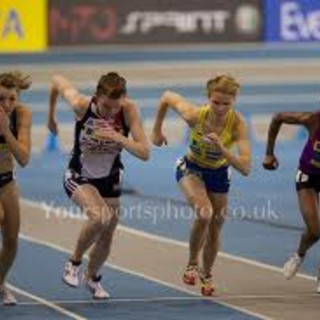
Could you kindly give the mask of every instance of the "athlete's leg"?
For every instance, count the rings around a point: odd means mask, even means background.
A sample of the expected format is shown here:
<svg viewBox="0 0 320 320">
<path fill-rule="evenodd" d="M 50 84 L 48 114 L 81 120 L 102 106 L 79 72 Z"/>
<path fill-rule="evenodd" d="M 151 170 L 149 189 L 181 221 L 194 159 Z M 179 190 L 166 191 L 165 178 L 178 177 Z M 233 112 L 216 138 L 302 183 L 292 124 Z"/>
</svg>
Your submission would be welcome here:
<svg viewBox="0 0 320 320">
<path fill-rule="evenodd" d="M 283 271 L 284 275 L 287 279 L 291 279 L 295 275 L 299 268 L 303 260 L 305 255 L 310 247 L 319 240 L 320 232 L 319 228 L 318 205 L 318 195 L 314 189 L 308 188 L 303 188 L 297 191 L 298 198 L 300 210 L 306 226 L 305 230 L 302 234 L 300 240 L 298 249 L 288 261 L 284 264 Z"/>
<path fill-rule="evenodd" d="M 2 286 L 4 282 L 6 276 L 9 270 L 12 265 L 15 258 L 18 246 L 18 236 L 20 224 L 19 192 L 16 183 L 13 181 L 8 184 L 1 189 L 0 200 L 0 208 L 1 214 L 3 218 L 1 226 L 2 230 L 2 248 L 0 254 L 0 286 Z"/>
<path fill-rule="evenodd" d="M 4 305 L 16 305 L 17 300 L 5 285 L 5 279 L 14 261 L 17 252 L 18 244 L 18 236 L 20 225 L 20 218 L 19 195 L 18 188 L 14 180 L 3 187 L 0 193 L 0 214 L 1 218 L 2 240 L 2 248 L 0 254 L 0 298 Z"/>
<path fill-rule="evenodd" d="M 206 238 L 203 251 L 203 272 L 205 276 L 210 276 L 211 272 L 213 266 L 219 249 L 220 243 L 220 237 L 221 229 L 223 225 L 227 212 L 228 197 L 227 193 L 209 193 L 209 197 L 213 208 L 213 215 L 210 221 Z"/>
<path fill-rule="evenodd" d="M 213 295 L 214 291 L 213 279 L 211 273 L 219 248 L 220 242 L 220 234 L 223 223 L 225 218 L 227 207 L 227 193 L 209 193 L 209 197 L 213 207 L 213 215 L 210 221 L 207 234 L 205 240 L 203 252 L 203 262 L 202 269 L 200 273 L 201 287 L 201 293 L 206 296 L 210 296 Z"/>
<path fill-rule="evenodd" d="M 119 198 L 105 198 L 105 201 L 110 209 L 113 211 L 112 218 L 109 224 L 105 227 L 96 240 L 92 249 L 90 253 L 90 257 L 87 269 L 86 276 L 90 278 L 96 276 L 99 270 L 104 263 L 108 257 L 110 250 L 114 233 L 119 220 L 120 200 Z"/>
<path fill-rule="evenodd" d="M 199 253 L 202 247 L 204 238 L 206 237 L 207 228 L 212 216 L 212 206 L 205 187 L 204 183 L 196 176 L 192 174 L 188 174 L 179 180 L 179 185 L 186 199 L 190 205 L 195 211 L 196 215 L 192 228 L 189 241 L 189 265 L 197 265 Z"/>
<path fill-rule="evenodd" d="M 320 237 L 319 220 L 318 212 L 319 208 L 318 196 L 317 192 L 313 189 L 302 189 L 297 192 L 300 210 L 306 226 L 306 228 L 301 237 L 297 253 L 303 258 L 309 248 L 318 241 Z"/>
<path fill-rule="evenodd" d="M 99 270 L 106 260 L 110 252 L 113 235 L 117 225 L 119 217 L 119 198 L 110 198 L 105 200 L 109 208 L 114 211 L 111 220 L 109 224 L 105 226 L 100 234 L 96 239 L 91 251 L 87 269 L 84 275 L 86 283 L 93 295 L 93 298 L 98 299 L 105 299 L 109 297 L 108 292 L 104 290 L 101 284 L 101 275 L 98 275 Z"/>
<path fill-rule="evenodd" d="M 84 184 L 77 187 L 73 194 L 71 199 L 79 206 L 83 209 L 88 217 L 88 221 L 84 223 L 84 224 L 80 233 L 75 250 L 72 255 L 71 260 L 75 262 L 80 262 L 83 255 L 87 250 L 93 243 L 100 234 L 105 227 L 109 224 L 113 214 L 112 210 L 105 202 L 95 187 L 89 184 Z"/>
</svg>

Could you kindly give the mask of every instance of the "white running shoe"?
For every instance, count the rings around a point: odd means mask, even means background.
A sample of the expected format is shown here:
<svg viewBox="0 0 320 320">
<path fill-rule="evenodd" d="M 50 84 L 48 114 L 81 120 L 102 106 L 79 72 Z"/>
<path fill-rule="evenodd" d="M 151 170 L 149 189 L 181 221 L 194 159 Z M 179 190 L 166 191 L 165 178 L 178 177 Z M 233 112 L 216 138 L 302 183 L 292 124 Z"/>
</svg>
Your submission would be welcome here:
<svg viewBox="0 0 320 320">
<path fill-rule="evenodd" d="M 79 276 L 80 268 L 80 264 L 79 266 L 75 265 L 70 261 L 67 261 L 66 265 L 65 265 L 63 274 L 62 278 L 65 283 L 72 287 L 78 287 L 80 283 Z"/>
<path fill-rule="evenodd" d="M 108 292 L 104 290 L 101 284 L 101 282 L 102 276 L 99 276 L 94 279 L 91 278 L 89 279 L 88 280 L 84 274 L 84 281 L 85 281 L 88 288 L 93 295 L 93 298 L 99 300 L 108 299 L 110 296 Z"/>
<path fill-rule="evenodd" d="M 283 269 L 283 273 L 286 279 L 288 279 L 288 280 L 294 277 L 298 270 L 303 260 L 297 253 L 293 253 L 295 254 L 284 264 Z"/>
<path fill-rule="evenodd" d="M 17 301 L 15 297 L 7 287 L 4 286 L 0 288 L 0 299 L 3 305 L 8 306 L 13 306 L 17 305 Z"/>
</svg>

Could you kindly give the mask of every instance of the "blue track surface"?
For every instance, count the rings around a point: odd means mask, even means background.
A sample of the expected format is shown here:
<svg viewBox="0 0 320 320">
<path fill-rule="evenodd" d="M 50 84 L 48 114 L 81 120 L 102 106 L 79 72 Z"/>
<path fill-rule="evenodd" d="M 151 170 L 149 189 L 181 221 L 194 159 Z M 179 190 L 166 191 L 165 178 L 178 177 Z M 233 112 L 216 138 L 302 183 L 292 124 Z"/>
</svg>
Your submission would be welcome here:
<svg viewBox="0 0 320 320">
<path fill-rule="evenodd" d="M 69 288 L 61 283 L 61 268 L 70 255 L 44 246 L 21 239 L 20 244 L 20 253 L 11 274 L 11 281 L 19 288 L 50 301 L 75 314 L 90 319 L 140 319 L 148 317 L 150 319 L 185 319 L 187 313 L 190 318 L 203 319 L 212 319 L 213 312 L 218 319 L 227 320 L 231 319 L 248 320 L 255 318 L 213 302 L 200 300 L 192 300 L 192 296 L 134 275 L 111 268 L 102 268 L 102 274 L 104 278 L 103 282 L 112 296 L 110 301 L 103 303 L 94 303 L 91 299 L 91 295 L 84 286 L 77 289 Z M 14 308 L 0 308 L 0 316 L 4 319 L 61 319 L 68 318 L 57 311 L 40 304 L 28 304 L 33 300 L 18 296 L 21 304 Z M 21 269 L 23 265 L 23 273 Z"/>
</svg>

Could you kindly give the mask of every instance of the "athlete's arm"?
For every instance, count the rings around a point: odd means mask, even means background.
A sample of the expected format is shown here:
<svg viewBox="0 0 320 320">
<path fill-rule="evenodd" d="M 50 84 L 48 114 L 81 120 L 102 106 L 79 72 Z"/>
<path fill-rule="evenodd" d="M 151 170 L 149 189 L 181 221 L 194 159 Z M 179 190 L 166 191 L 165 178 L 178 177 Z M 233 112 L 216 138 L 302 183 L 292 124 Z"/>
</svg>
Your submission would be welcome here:
<svg viewBox="0 0 320 320">
<path fill-rule="evenodd" d="M 78 118 L 82 118 L 86 111 L 89 104 L 89 100 L 88 97 L 84 96 L 64 77 L 56 74 L 53 78 L 52 83 L 50 90 L 49 97 L 48 125 L 49 130 L 55 134 L 57 134 L 57 127 L 55 115 L 58 96 L 60 95 L 66 100 L 73 110 Z"/>
<path fill-rule="evenodd" d="M 251 146 L 249 138 L 247 125 L 244 118 L 238 113 L 239 119 L 238 117 L 239 121 L 236 127 L 235 139 L 235 143 L 238 150 L 238 156 L 231 155 L 233 156 L 228 160 L 231 165 L 245 176 L 249 175 L 251 168 Z"/>
<path fill-rule="evenodd" d="M 236 117 L 236 122 L 234 126 L 234 132 L 233 134 L 234 138 L 234 142 L 237 149 L 237 153 L 236 155 L 228 149 L 221 145 L 221 151 L 223 155 L 231 166 L 238 170 L 242 175 L 247 176 L 249 175 L 251 168 L 251 148 L 250 141 L 248 135 L 248 130 L 247 125 L 245 120 L 241 114 L 237 112 Z"/>
<path fill-rule="evenodd" d="M 301 125 L 307 128 L 310 133 L 311 129 L 315 120 L 316 120 L 315 113 L 307 112 L 283 112 L 279 113 L 276 113 L 272 118 L 271 122 L 269 126 L 267 142 L 264 161 L 263 162 L 263 167 L 268 170 L 274 170 L 278 167 L 279 163 L 277 158 L 274 153 L 275 143 L 282 124 L 286 124 Z"/>
<path fill-rule="evenodd" d="M 139 158 L 145 161 L 149 160 L 150 154 L 150 150 L 149 145 L 143 126 L 138 110 L 135 104 L 130 101 L 126 106 L 124 110 L 125 110 L 125 115 L 128 122 L 128 126 L 129 126 L 132 139 L 128 138 L 124 136 L 121 136 L 120 142 L 124 148 L 130 153 Z"/>
<path fill-rule="evenodd" d="M 13 155 L 15 159 L 21 167 L 25 167 L 28 163 L 30 158 L 31 140 L 31 127 L 32 117 L 30 109 L 24 106 L 18 106 L 17 109 L 17 130 L 18 134 L 17 138 L 13 135 L 9 127 L 9 122 L 4 126 L 2 126 L 1 132 L 4 137 L 8 147 L 10 151 Z M 0 111 L 0 118 L 7 120 L 7 116 L 1 108 Z"/>
<path fill-rule="evenodd" d="M 248 131 L 246 123 L 243 117 L 237 112 L 237 118 L 236 123 L 234 129 L 233 138 L 236 145 L 238 154 L 234 155 L 230 150 L 223 145 L 221 141 L 219 136 L 215 133 L 211 133 L 206 136 L 220 151 L 223 156 L 228 162 L 228 163 L 242 174 L 246 176 L 249 175 L 251 168 L 251 151 L 250 142 L 248 136 Z"/>
<path fill-rule="evenodd" d="M 109 126 L 101 128 L 96 131 L 95 135 L 103 139 L 116 142 L 122 145 L 122 147 L 130 153 L 139 158 L 146 161 L 149 159 L 150 154 L 148 142 L 143 128 L 137 108 L 134 103 L 126 99 L 126 101 L 123 107 L 125 119 L 127 124 L 130 129 L 130 132 L 132 136 L 132 139 L 125 136 L 113 128 Z"/>
<path fill-rule="evenodd" d="M 162 126 L 167 112 L 170 107 L 191 127 L 196 123 L 198 114 L 198 110 L 196 106 L 187 101 L 184 97 L 174 92 L 170 91 L 166 91 L 160 99 L 157 110 L 154 126 L 153 125 L 152 141 L 154 144 L 159 146 L 166 142 L 166 139 L 162 133 Z"/>
</svg>

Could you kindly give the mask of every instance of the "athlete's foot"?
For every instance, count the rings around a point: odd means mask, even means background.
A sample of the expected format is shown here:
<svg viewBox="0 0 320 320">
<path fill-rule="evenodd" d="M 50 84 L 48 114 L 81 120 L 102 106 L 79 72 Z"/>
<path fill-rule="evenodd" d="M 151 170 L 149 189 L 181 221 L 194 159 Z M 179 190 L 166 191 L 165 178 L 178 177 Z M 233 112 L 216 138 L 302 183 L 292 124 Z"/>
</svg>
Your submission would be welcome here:
<svg viewBox="0 0 320 320">
<path fill-rule="evenodd" d="M 65 283 L 72 287 L 78 287 L 80 283 L 79 277 L 80 267 L 81 263 L 75 263 L 71 261 L 67 261 L 66 265 L 65 265 L 63 274 L 62 278 Z"/>
<path fill-rule="evenodd" d="M 0 299 L 3 305 L 8 306 L 13 306 L 17 305 L 17 301 L 15 297 L 11 292 L 6 286 L 1 286 L 0 289 Z"/>
<path fill-rule="evenodd" d="M 199 270 L 198 265 L 188 265 L 183 275 L 183 282 L 188 285 L 195 285 L 197 281 L 198 277 L 198 274 Z"/>
<path fill-rule="evenodd" d="M 201 283 L 201 294 L 204 296 L 213 296 L 215 290 L 214 287 L 213 282 L 213 278 L 211 274 L 207 275 L 201 274 L 199 276 Z"/>
<path fill-rule="evenodd" d="M 296 253 L 294 253 L 292 257 L 284 264 L 283 269 L 283 273 L 286 279 L 288 279 L 288 280 L 294 277 L 296 274 L 303 260 L 303 258 Z"/>
<path fill-rule="evenodd" d="M 101 275 L 99 276 L 92 277 L 88 279 L 84 273 L 84 275 L 83 277 L 87 287 L 93 295 L 93 298 L 98 300 L 102 300 L 107 299 L 110 297 L 109 293 L 102 287 L 101 282 L 102 277 Z"/>
</svg>

